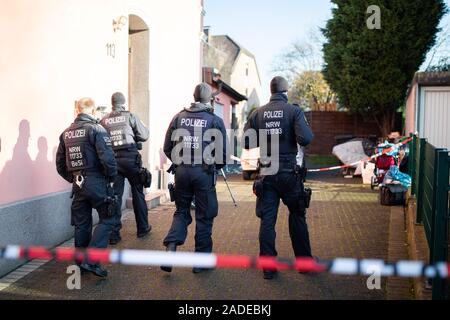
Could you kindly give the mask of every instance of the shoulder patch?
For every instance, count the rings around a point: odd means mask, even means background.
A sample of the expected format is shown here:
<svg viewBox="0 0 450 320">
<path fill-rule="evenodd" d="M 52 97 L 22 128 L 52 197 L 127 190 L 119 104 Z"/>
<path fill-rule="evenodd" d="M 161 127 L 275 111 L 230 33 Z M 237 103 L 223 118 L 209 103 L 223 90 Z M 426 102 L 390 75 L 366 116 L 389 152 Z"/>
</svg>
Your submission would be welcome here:
<svg viewBox="0 0 450 320">
<path fill-rule="evenodd" d="M 108 136 L 104 136 L 103 138 L 107 146 L 111 146 L 112 145 L 111 142 L 111 138 Z"/>
</svg>

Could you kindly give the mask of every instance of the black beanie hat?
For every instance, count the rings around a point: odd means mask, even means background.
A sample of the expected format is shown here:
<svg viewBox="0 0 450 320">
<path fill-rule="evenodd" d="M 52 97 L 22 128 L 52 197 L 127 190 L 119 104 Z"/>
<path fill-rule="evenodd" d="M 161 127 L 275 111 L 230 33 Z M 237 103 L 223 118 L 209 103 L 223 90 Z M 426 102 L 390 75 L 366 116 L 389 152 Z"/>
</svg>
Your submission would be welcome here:
<svg viewBox="0 0 450 320">
<path fill-rule="evenodd" d="M 111 102 L 112 106 L 121 106 L 125 105 L 126 101 L 125 97 L 121 92 L 117 92 L 113 94 L 111 98 Z"/>
<path fill-rule="evenodd" d="M 197 85 L 194 92 L 194 98 L 195 102 L 205 103 L 210 103 L 212 98 L 212 88 L 206 83 L 202 83 L 198 85 Z"/>
<path fill-rule="evenodd" d="M 288 81 L 284 78 L 280 76 L 276 76 L 278 77 L 273 78 L 270 84 L 271 93 L 273 94 L 281 92 L 285 92 L 289 91 L 289 85 Z"/>
</svg>

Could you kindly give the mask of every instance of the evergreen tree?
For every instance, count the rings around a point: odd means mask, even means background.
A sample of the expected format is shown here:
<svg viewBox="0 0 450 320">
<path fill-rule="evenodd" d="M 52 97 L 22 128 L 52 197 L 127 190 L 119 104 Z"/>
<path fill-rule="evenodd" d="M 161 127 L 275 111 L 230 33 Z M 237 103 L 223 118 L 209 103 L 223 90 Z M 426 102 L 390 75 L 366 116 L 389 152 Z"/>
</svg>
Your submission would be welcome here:
<svg viewBox="0 0 450 320">
<path fill-rule="evenodd" d="M 331 0 L 335 5 L 332 18 L 328 22 L 323 32 L 327 40 L 323 48 L 325 64 L 324 69 L 324 75 L 331 87 L 337 94 L 341 103 L 351 111 L 366 116 L 374 116 L 384 137 L 393 129 L 396 110 L 403 104 L 408 86 L 416 72 L 424 61 L 427 53 L 435 44 L 441 18 L 447 12 L 447 8 L 443 0 Z M 381 10 L 381 29 L 369 29 L 367 22 L 371 15 L 367 12 L 370 5 L 377 5 Z"/>
</svg>

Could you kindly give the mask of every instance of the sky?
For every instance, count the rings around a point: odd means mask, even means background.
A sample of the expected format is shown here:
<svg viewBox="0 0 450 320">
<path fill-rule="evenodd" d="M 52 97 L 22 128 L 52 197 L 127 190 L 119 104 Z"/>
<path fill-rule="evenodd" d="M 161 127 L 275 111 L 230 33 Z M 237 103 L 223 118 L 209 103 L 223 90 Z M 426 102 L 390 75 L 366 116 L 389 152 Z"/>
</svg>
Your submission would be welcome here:
<svg viewBox="0 0 450 320">
<path fill-rule="evenodd" d="M 261 103 L 265 103 L 270 98 L 269 87 L 270 81 L 274 75 L 271 71 L 275 57 L 296 40 L 307 40 L 308 34 L 312 29 L 325 26 L 327 20 L 331 18 L 332 3 L 328 0 L 205 0 L 205 8 L 206 14 L 204 24 L 211 27 L 212 35 L 228 35 L 255 55 L 262 80 L 262 88 L 263 94 Z M 450 25 L 450 18 L 448 14 L 442 24 Z M 450 7 L 450 0 L 445 1 Z"/>
</svg>

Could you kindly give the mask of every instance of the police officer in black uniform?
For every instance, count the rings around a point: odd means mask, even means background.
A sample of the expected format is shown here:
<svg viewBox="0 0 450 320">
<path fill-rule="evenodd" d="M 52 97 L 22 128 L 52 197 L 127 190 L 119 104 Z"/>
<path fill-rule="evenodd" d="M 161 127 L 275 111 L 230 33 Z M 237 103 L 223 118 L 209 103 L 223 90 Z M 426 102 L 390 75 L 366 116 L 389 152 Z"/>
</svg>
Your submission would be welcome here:
<svg viewBox="0 0 450 320">
<path fill-rule="evenodd" d="M 89 98 L 83 98 L 77 102 L 77 109 L 78 115 L 74 122 L 62 133 L 56 156 L 57 171 L 64 179 L 73 184 L 73 200 L 71 208 L 71 221 L 75 228 L 75 248 L 106 248 L 110 234 L 114 225 L 115 204 L 112 184 L 117 174 L 117 165 L 111 145 L 110 136 L 94 117 L 94 112 L 95 105 L 93 100 Z M 99 264 L 93 264 L 88 262 L 78 263 L 82 269 L 91 272 L 100 277 L 107 277 L 107 271 Z M 92 235 L 92 208 L 96 209 L 99 215 L 99 222 Z"/>
<path fill-rule="evenodd" d="M 112 112 L 104 117 L 101 121 L 102 126 L 108 131 L 111 136 L 113 150 L 114 150 L 118 167 L 118 174 L 114 183 L 115 192 L 118 197 L 119 201 L 118 211 L 116 216 L 117 220 L 113 231 L 110 238 L 110 244 L 114 245 L 121 241 L 120 231 L 122 226 L 121 219 L 121 207 L 125 178 L 129 181 L 131 188 L 133 206 L 137 228 L 137 238 L 143 237 L 149 233 L 151 229 L 148 220 L 148 209 L 145 198 L 144 191 L 144 185 L 140 175 L 142 166 L 142 159 L 138 149 L 138 144 L 147 141 L 149 137 L 149 131 L 137 116 L 125 110 L 126 99 L 122 93 L 117 92 L 112 95 L 111 101 L 112 107 Z"/>
<path fill-rule="evenodd" d="M 267 146 L 259 145 L 260 138 L 256 140 L 259 147 L 273 160 L 278 161 L 278 170 L 267 175 L 262 174 L 265 165 L 270 167 L 271 163 L 266 163 L 262 158 L 260 166 L 260 175 L 254 185 L 254 191 L 257 196 L 256 214 L 261 220 L 259 238 L 261 256 L 277 256 L 275 245 L 276 232 L 275 228 L 280 200 L 289 208 L 289 232 L 294 252 L 296 257 L 311 257 L 311 250 L 308 229 L 305 216 L 308 198 L 308 194 L 303 185 L 305 172 L 303 168 L 297 166 L 296 156 L 298 151 L 298 145 L 305 146 L 309 144 L 314 137 L 304 114 L 299 107 L 288 104 L 287 92 L 289 88 L 287 80 L 282 77 L 275 77 L 270 84 L 272 96 L 268 104 L 258 109 L 250 116 L 244 130 L 254 129 L 259 134 L 267 135 Z M 276 274 L 275 270 L 264 270 L 264 279 L 272 279 Z M 271 154 L 273 148 L 272 139 L 278 143 L 279 155 Z M 246 139 L 244 143 L 246 149 L 258 147 Z"/>
<path fill-rule="evenodd" d="M 171 227 L 163 242 L 168 251 L 176 251 L 177 246 L 183 245 L 187 236 L 187 229 L 192 221 L 190 210 L 191 203 L 194 197 L 196 226 L 195 239 L 195 251 L 208 253 L 212 251 L 213 246 L 212 235 L 213 222 L 218 213 L 218 205 L 215 185 L 217 177 L 216 171 L 224 167 L 227 159 L 227 139 L 225 127 L 222 119 L 214 114 L 211 107 L 212 91 L 211 87 L 204 82 L 195 87 L 194 96 L 195 103 L 189 108 L 183 110 L 174 117 L 170 124 L 165 137 L 164 152 L 176 167 L 175 172 L 175 199 L 176 209 Z M 172 272 L 172 266 L 161 266 L 162 271 Z M 194 267 L 192 272 L 197 273 L 207 270 L 206 269 Z M 214 132 L 212 138 L 208 138 L 208 133 Z M 210 155 L 204 158 L 204 152 Z M 209 154 L 208 150 L 215 150 Z"/>
</svg>

